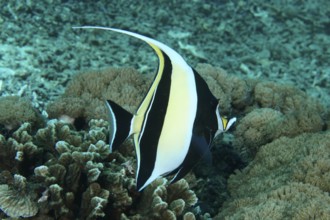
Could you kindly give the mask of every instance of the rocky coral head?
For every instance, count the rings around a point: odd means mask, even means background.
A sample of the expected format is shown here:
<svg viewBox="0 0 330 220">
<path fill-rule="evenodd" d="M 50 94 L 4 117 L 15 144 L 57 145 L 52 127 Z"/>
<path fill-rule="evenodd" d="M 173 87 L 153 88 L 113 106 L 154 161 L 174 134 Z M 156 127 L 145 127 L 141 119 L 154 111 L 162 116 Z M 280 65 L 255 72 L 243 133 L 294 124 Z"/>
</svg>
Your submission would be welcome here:
<svg viewBox="0 0 330 220">
<path fill-rule="evenodd" d="M 134 112 L 142 98 L 142 95 L 145 94 L 148 88 L 147 86 L 151 80 L 150 76 L 142 75 L 132 68 L 108 68 L 100 71 L 90 71 L 77 74 L 69 83 L 64 94 L 59 98 L 47 106 L 47 113 L 49 114 L 49 118 L 56 118 L 67 122 L 74 125 L 77 128 L 81 128 L 86 129 L 88 122 L 92 119 L 101 119 L 108 120 L 108 112 L 105 104 L 105 100 L 111 99 L 131 112 Z"/>
<path fill-rule="evenodd" d="M 45 120 L 38 111 L 38 110 L 33 107 L 31 102 L 28 99 L 17 96 L 8 96 L 4 97 L 0 97 L 0 129 L 4 131 L 11 131 L 16 129 L 25 122 L 31 123 L 33 129 L 43 126 L 45 124 Z"/>
</svg>

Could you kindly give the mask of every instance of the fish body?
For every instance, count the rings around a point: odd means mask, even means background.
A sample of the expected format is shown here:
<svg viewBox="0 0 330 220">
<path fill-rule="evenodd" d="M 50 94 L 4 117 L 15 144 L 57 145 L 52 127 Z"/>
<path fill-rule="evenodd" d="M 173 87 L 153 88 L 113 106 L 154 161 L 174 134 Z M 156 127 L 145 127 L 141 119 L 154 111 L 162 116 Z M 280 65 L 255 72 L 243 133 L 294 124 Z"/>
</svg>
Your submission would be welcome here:
<svg viewBox="0 0 330 220">
<path fill-rule="evenodd" d="M 149 44 L 154 50 L 158 56 L 159 62 L 158 70 L 148 91 L 135 114 L 133 115 L 111 100 L 107 101 L 110 119 L 110 151 L 114 150 L 120 146 L 128 137 L 133 136 L 134 143 L 137 157 L 137 176 L 136 174 L 137 187 L 139 191 L 143 189 L 154 180 L 160 176 L 174 175 L 171 182 L 173 182 L 181 178 L 203 157 L 209 158 L 211 143 L 215 136 L 229 129 L 236 120 L 236 117 L 228 120 L 220 115 L 218 100 L 214 96 L 209 89 L 206 83 L 198 73 L 188 65 L 181 55 L 171 48 L 164 44 L 151 38 L 135 33 L 119 29 L 90 26 L 84 26 L 78 28 L 88 28 L 108 30 L 126 34 L 142 40 Z"/>
</svg>

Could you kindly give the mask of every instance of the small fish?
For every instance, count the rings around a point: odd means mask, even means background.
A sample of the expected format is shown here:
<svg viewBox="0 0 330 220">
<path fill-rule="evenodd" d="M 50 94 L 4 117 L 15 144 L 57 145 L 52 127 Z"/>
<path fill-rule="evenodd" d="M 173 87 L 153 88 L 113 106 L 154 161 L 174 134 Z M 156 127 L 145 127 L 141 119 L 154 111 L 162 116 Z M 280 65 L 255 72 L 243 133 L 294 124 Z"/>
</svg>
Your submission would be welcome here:
<svg viewBox="0 0 330 220">
<path fill-rule="evenodd" d="M 111 100 L 106 101 L 109 110 L 110 120 L 110 152 L 119 147 L 125 140 L 131 136 L 133 137 L 137 158 L 137 170 L 136 175 L 137 189 L 140 191 L 153 181 L 160 176 L 174 175 L 171 182 L 176 181 L 185 176 L 191 169 L 201 158 L 210 159 L 210 147 L 213 139 L 219 134 L 228 130 L 236 120 L 236 118 L 232 118 L 228 120 L 220 114 L 218 101 L 211 92 L 206 83 L 198 73 L 188 65 L 181 55 L 163 43 L 139 34 L 119 29 L 92 26 L 77 27 L 78 28 L 98 29 L 114 31 L 135 37 L 144 41 L 152 47 L 158 56 L 159 62 L 158 71 L 146 95 L 138 108 L 137 112 L 133 115 Z"/>
</svg>

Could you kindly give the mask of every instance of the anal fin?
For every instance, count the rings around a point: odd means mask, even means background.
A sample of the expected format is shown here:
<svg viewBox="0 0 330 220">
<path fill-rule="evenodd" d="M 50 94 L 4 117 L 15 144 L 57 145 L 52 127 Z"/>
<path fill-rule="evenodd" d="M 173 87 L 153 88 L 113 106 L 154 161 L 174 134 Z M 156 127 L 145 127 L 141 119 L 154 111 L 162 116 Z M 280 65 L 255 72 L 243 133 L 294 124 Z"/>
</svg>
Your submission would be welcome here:
<svg viewBox="0 0 330 220">
<path fill-rule="evenodd" d="M 212 163 L 212 156 L 209 147 L 209 145 L 204 136 L 193 135 L 187 155 L 180 167 L 168 174 L 169 175 L 173 174 L 175 173 L 174 177 L 171 179 L 170 183 L 173 183 L 184 177 L 198 162 L 202 159 L 204 163 L 208 164 L 208 165 Z"/>
</svg>

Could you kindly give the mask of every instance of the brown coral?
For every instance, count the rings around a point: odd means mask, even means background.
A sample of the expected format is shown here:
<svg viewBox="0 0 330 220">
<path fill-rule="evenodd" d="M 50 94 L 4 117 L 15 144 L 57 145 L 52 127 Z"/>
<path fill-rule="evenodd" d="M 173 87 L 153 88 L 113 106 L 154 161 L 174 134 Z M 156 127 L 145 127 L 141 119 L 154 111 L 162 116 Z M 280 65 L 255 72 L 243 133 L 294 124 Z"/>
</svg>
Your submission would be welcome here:
<svg viewBox="0 0 330 220">
<path fill-rule="evenodd" d="M 174 220 L 181 216 L 185 215 L 187 219 L 193 219 L 192 214 L 193 213 L 186 211 L 190 208 L 197 203 L 197 198 L 193 191 L 190 190 L 187 182 L 183 179 L 173 184 L 166 186 L 167 180 L 163 178 L 160 178 L 151 183 L 145 190 L 142 195 L 142 197 L 135 214 L 133 215 L 122 214 L 122 219 L 130 219 L 134 220 L 143 219 L 155 219 Z"/>
<path fill-rule="evenodd" d="M 33 142 L 33 138 L 31 134 L 32 132 L 31 123 L 25 122 L 15 131 L 13 132 L 12 136 L 7 139 L 4 136 L 0 135 L 0 146 L 1 150 L 0 155 L 1 162 L 0 167 L 10 170 L 14 173 L 22 173 L 29 172 L 29 167 L 27 167 L 23 164 L 28 163 L 35 164 L 39 162 L 39 161 L 43 159 L 39 157 L 43 149 L 38 148 Z"/>
<path fill-rule="evenodd" d="M 197 69 L 205 79 L 213 93 L 218 96 L 222 113 L 229 113 L 233 111 L 239 119 L 234 134 L 236 138 L 233 144 L 236 150 L 238 150 L 246 162 L 251 161 L 254 157 L 260 146 L 270 142 L 281 136 L 293 137 L 306 132 L 315 132 L 323 130 L 326 125 L 327 111 L 317 100 L 307 96 L 304 92 L 291 85 L 236 77 L 228 75 L 220 68 L 216 68 L 209 65 L 199 65 Z"/>
<path fill-rule="evenodd" d="M 7 215 L 14 218 L 23 217 L 29 217 L 34 216 L 38 213 L 38 208 L 37 204 L 34 200 L 34 195 L 29 192 L 27 185 L 26 178 L 20 175 L 14 175 L 14 179 L 12 184 L 7 185 L 7 184 L 0 185 L 0 209 Z"/>
<path fill-rule="evenodd" d="M 198 71 L 206 78 L 212 91 L 216 94 L 216 89 L 219 90 L 221 109 L 230 112 L 230 106 L 221 103 L 222 99 L 230 101 L 233 107 L 233 112 L 237 113 L 238 119 L 234 133 L 235 137 L 233 143 L 234 149 L 239 152 L 244 162 L 251 162 L 256 164 L 253 170 L 247 168 L 241 173 L 236 174 L 237 184 L 228 183 L 233 195 L 232 203 L 219 214 L 219 219 L 224 219 L 225 215 L 230 219 L 239 219 L 244 217 L 249 219 L 264 218 L 274 218 L 278 215 L 283 217 L 283 207 L 277 206 L 271 211 L 270 207 L 261 205 L 260 210 L 256 206 L 251 206 L 250 212 L 254 211 L 257 213 L 251 214 L 243 215 L 244 210 L 254 201 L 259 204 L 261 199 L 250 199 L 264 189 L 270 190 L 274 187 L 279 187 L 286 184 L 280 181 L 283 177 L 282 173 L 288 174 L 290 165 L 286 164 L 286 170 L 277 171 L 272 169 L 274 167 L 268 167 L 268 171 L 263 172 L 266 166 L 258 160 L 263 157 L 267 158 L 272 165 L 284 163 L 276 154 L 281 155 L 285 158 L 290 156 L 281 153 L 292 155 L 286 149 L 278 148 L 273 149 L 267 148 L 268 152 L 272 152 L 272 155 L 268 155 L 258 156 L 263 149 L 265 144 L 272 144 L 282 137 L 293 137 L 298 136 L 306 132 L 318 132 L 326 129 L 327 110 L 315 99 L 308 97 L 305 93 L 291 85 L 282 84 L 257 80 L 252 80 L 226 75 L 223 70 L 205 65 Z M 326 165 L 328 161 L 320 158 L 316 153 L 312 158 L 301 159 L 304 165 L 295 171 L 296 173 L 286 180 L 288 181 L 295 177 L 314 185 L 323 190 L 328 186 L 327 182 L 328 178 L 324 174 L 329 167 Z M 242 204 L 242 213 L 235 206 L 235 202 Z M 258 179 L 251 177 L 251 182 L 245 182 L 245 180 L 254 175 L 260 175 Z M 236 199 L 236 189 L 241 187 L 240 194 L 240 198 Z M 283 147 L 290 148 L 292 144 L 283 142 Z M 239 213 L 236 215 L 227 215 L 234 210 Z M 294 160 L 298 160 L 298 157 L 305 158 L 299 154 Z M 262 176 L 270 182 L 263 182 Z M 318 140 L 313 138 L 314 142 Z M 313 141 L 307 143 L 313 144 Z M 257 215 L 258 211 L 261 215 Z M 273 212 L 275 216 L 271 216 Z M 308 170 L 306 167 L 308 163 Z"/>
<path fill-rule="evenodd" d="M 329 195 L 330 185 L 330 171 L 329 167 L 330 161 L 328 154 L 330 147 L 330 131 L 314 134 L 303 134 L 293 138 L 282 137 L 269 144 L 262 146 L 256 155 L 255 159 L 242 172 L 238 172 L 229 178 L 229 187 L 232 198 L 225 205 L 218 216 L 218 219 L 240 219 L 244 218 L 253 219 L 263 219 L 267 218 L 274 219 L 325 219 L 330 218 L 330 199 Z"/>
<path fill-rule="evenodd" d="M 4 97 L 0 97 L 0 107 L 1 111 L 0 118 L 0 125 L 4 127 L 4 128 L 8 130 L 12 130 L 17 128 L 25 122 L 29 122 L 32 126 L 32 128 L 36 129 L 44 124 L 44 120 L 38 112 L 32 105 L 30 101 L 25 98 L 20 97 L 16 96 L 8 96 Z"/>
<path fill-rule="evenodd" d="M 269 108 L 260 108 L 252 111 L 239 121 L 236 129 L 234 143 L 239 149 L 242 156 L 245 160 L 252 160 L 259 149 L 260 145 L 261 146 L 272 141 L 280 136 L 282 128 L 285 122 L 285 116 L 279 111 Z"/>
<path fill-rule="evenodd" d="M 6 153 L 0 154 L 1 158 L 18 158 L 14 162 L 10 160 L 2 169 L 11 171 L 23 171 L 38 197 L 32 200 L 42 207 L 35 218 L 45 218 L 54 215 L 69 219 L 82 217 L 92 219 L 101 217 L 115 219 L 174 219 L 178 218 L 194 219 L 197 212 L 190 207 L 197 202 L 196 194 L 190 190 L 188 184 L 183 180 L 168 186 L 165 179 L 158 179 L 141 193 L 135 190 L 134 169 L 135 161 L 131 142 L 126 142 L 119 152 L 109 153 L 107 141 L 108 131 L 108 121 L 91 119 L 95 117 L 106 118 L 103 100 L 110 98 L 122 105 L 131 112 L 135 110 L 149 84 L 149 78 L 127 70 L 110 69 L 101 73 L 94 72 L 79 75 L 69 88 L 64 96 L 48 107 L 51 117 L 58 117 L 65 114 L 75 119 L 82 117 L 90 123 L 85 125 L 86 130 L 76 131 L 71 125 L 51 119 L 45 128 L 40 128 L 36 134 L 32 132 L 30 123 L 24 124 L 8 138 L 0 135 L 0 146 Z M 237 124 L 235 148 L 246 154 L 247 161 L 255 159 L 247 168 L 230 178 L 229 185 L 232 198 L 225 204 L 218 218 L 265 217 L 281 218 L 287 216 L 298 219 L 313 216 L 324 218 L 329 214 L 320 201 L 325 201 L 323 205 L 328 205 L 328 198 L 323 192 L 329 192 L 329 162 L 322 152 L 328 148 L 329 133 L 309 134 L 300 135 L 304 132 L 316 132 L 324 129 L 324 109 L 318 103 L 292 87 L 229 76 L 222 70 L 205 65 L 200 65 L 199 70 L 209 84 L 212 91 L 220 100 L 222 113 L 227 114 L 241 112 L 240 119 Z M 73 103 L 78 100 L 78 105 L 71 109 L 65 103 Z M 311 200 L 301 208 L 300 200 Z M 83 87 L 85 81 L 91 82 L 89 86 Z M 20 164 L 29 165 L 22 170 Z M 85 105 L 96 101 L 94 105 Z M 6 182 L 3 176 L 0 181 Z M 293 204 L 290 210 L 288 203 Z"/>
<path fill-rule="evenodd" d="M 291 85 L 275 83 L 271 82 L 261 82 L 256 85 L 254 92 L 256 103 L 263 108 L 272 108 L 279 111 L 285 115 L 286 119 L 282 126 L 281 133 L 286 136 L 291 136 L 291 137 L 304 132 L 316 132 L 323 129 L 326 110 L 317 100 L 307 96 L 305 93 Z"/>
<path fill-rule="evenodd" d="M 24 204 L 30 204 L 31 210 L 37 202 L 37 200 L 42 208 L 40 215 L 45 217 L 49 212 L 53 212 L 59 216 L 73 217 L 77 206 L 74 202 L 76 202 L 74 197 L 78 194 L 83 193 L 97 181 L 103 169 L 103 164 L 97 161 L 105 158 L 109 155 L 108 146 L 105 142 L 106 140 L 107 124 L 93 120 L 90 123 L 91 128 L 87 134 L 80 134 L 72 130 L 66 125 L 60 122 L 52 120 L 48 123 L 47 127 L 38 130 L 36 134 L 32 135 L 29 122 L 22 124 L 12 135 L 7 141 L 4 137 L 1 142 L 2 149 L 11 154 L 11 158 L 8 158 L 8 165 L 2 168 L 22 173 L 28 178 L 32 180 L 33 183 L 28 182 L 32 193 L 36 196 L 30 199 L 25 199 Z M 87 218 L 94 219 L 101 214 L 102 210 L 107 203 L 107 199 L 102 197 L 105 201 L 93 197 L 89 199 L 94 208 L 85 212 Z M 4 204 L 2 209 L 6 214 L 11 216 L 16 215 L 10 208 Z M 7 190 L 8 193 L 4 192 L 2 194 L 5 198 L 12 189 L 6 185 L 2 185 L 2 189 Z M 98 209 L 97 213 L 92 214 L 92 210 Z M 24 200 L 24 195 L 17 194 Z M 15 151 L 17 159 L 15 163 Z M 22 213 L 21 216 L 29 214 Z M 40 166 L 42 160 L 44 164 Z M 85 186 L 81 188 L 81 183 Z M 16 199 L 12 195 L 11 198 Z M 37 197 L 39 193 L 39 200 Z"/>
<path fill-rule="evenodd" d="M 105 215 L 104 211 L 103 211 L 106 206 L 108 202 L 109 192 L 108 190 L 102 189 L 100 185 L 96 183 L 92 183 L 83 194 L 82 197 L 82 203 L 80 211 L 80 218 L 85 219 L 95 219 L 100 217 L 104 217 Z"/>
<path fill-rule="evenodd" d="M 20 172 L 24 171 L 25 178 L 30 181 L 23 181 L 30 190 L 29 194 L 16 193 L 22 199 L 17 204 L 28 205 L 32 209 L 40 207 L 39 213 L 33 212 L 36 218 L 49 218 L 55 216 L 68 219 L 78 218 L 89 219 L 106 218 L 117 219 L 126 215 L 130 220 L 138 217 L 141 211 L 143 217 L 157 216 L 160 210 L 162 217 L 175 219 L 179 216 L 184 216 L 191 206 L 196 203 L 197 199 L 195 195 L 189 188 L 188 184 L 182 180 L 175 184 L 165 187 L 166 179 L 162 180 L 163 185 L 156 181 L 154 184 L 155 188 L 151 188 L 142 193 L 136 192 L 134 169 L 130 167 L 128 161 L 135 165 L 135 160 L 132 153 L 133 147 L 131 142 L 125 143 L 121 152 L 109 153 L 109 146 L 106 142 L 108 130 L 108 122 L 101 120 L 91 120 L 87 131 L 77 132 L 64 123 L 57 120 L 50 120 L 45 128 L 41 128 L 33 135 L 30 131 L 30 124 L 26 123 L 20 126 L 7 141 L 4 137 L 0 140 L 0 144 L 4 145 L 3 150 L 15 149 L 11 153 L 12 157 L 8 162 L 8 166 L 2 166 L 6 170 L 12 166 L 14 171 Z M 0 197 L 7 201 L 10 195 L 11 206 L 16 199 L 12 194 L 16 192 L 10 183 L 11 176 L 9 171 L 5 171 L 1 173 L 1 189 L 6 191 Z M 1 207 L 4 213 L 10 216 L 28 216 L 27 212 L 18 214 L 4 203 Z M 16 150 L 23 152 L 22 159 L 13 163 Z M 152 192 L 157 188 L 157 183 L 163 191 L 163 196 L 156 197 L 157 193 Z M 152 210 L 144 209 L 148 204 L 154 206 Z M 18 169 L 21 163 L 25 165 L 25 169 Z M 40 159 L 31 161 L 38 154 Z M 185 218 L 192 219 L 192 213 Z M 147 201 L 140 205 L 140 201 Z"/>
<path fill-rule="evenodd" d="M 145 75 L 142 75 L 133 69 L 129 68 L 124 68 L 120 69 L 114 68 L 109 68 L 102 71 L 94 71 L 78 74 L 74 78 L 70 83 L 62 97 L 49 105 L 48 104 L 47 110 L 50 118 L 59 118 L 63 115 L 67 115 L 74 119 L 83 118 L 87 121 L 91 119 L 107 119 L 107 111 L 105 105 L 105 100 L 111 99 L 121 105 L 129 111 L 133 112 L 137 109 L 138 105 L 149 86 L 151 79 Z"/>
</svg>

